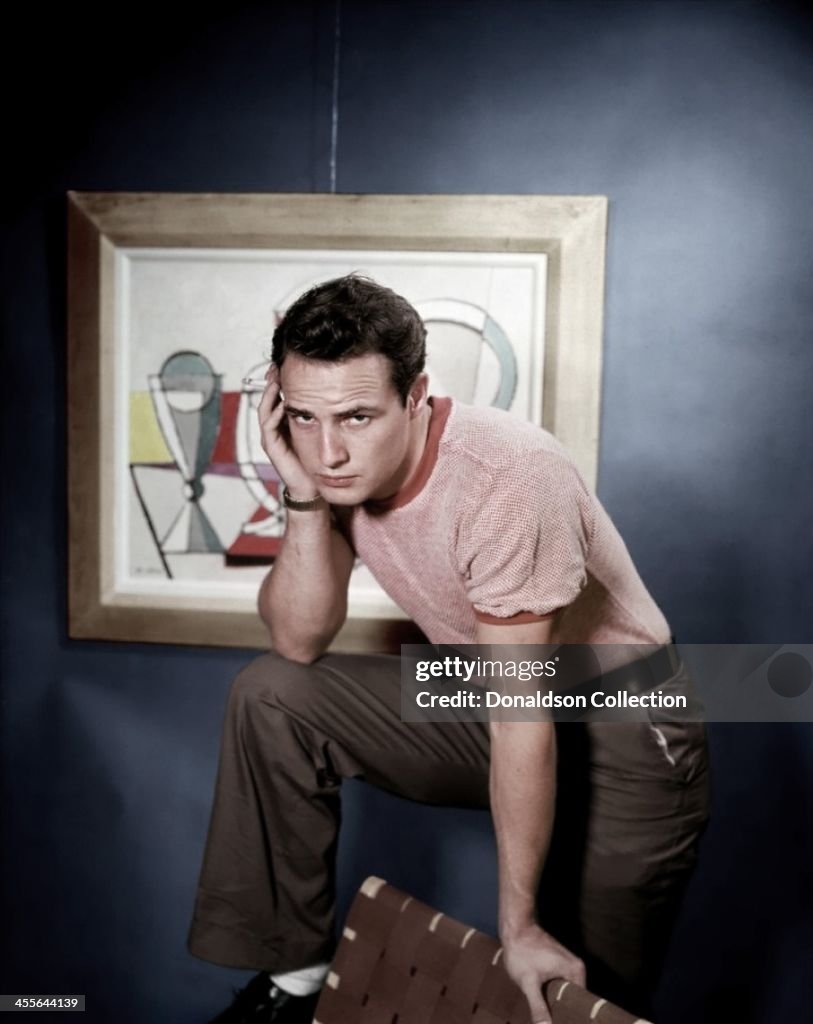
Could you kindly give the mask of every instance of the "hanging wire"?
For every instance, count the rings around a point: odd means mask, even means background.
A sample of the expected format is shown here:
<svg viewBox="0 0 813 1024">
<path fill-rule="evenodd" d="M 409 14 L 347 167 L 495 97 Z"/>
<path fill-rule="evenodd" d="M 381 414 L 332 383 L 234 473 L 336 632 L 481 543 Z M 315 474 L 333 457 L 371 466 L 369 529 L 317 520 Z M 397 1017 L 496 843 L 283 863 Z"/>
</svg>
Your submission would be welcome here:
<svg viewBox="0 0 813 1024">
<path fill-rule="evenodd" d="M 335 194 L 337 183 L 337 159 L 338 127 L 339 115 L 338 110 L 341 32 L 341 0 L 336 0 L 335 5 L 333 76 L 332 91 L 331 132 L 330 161 L 330 192 Z"/>
</svg>

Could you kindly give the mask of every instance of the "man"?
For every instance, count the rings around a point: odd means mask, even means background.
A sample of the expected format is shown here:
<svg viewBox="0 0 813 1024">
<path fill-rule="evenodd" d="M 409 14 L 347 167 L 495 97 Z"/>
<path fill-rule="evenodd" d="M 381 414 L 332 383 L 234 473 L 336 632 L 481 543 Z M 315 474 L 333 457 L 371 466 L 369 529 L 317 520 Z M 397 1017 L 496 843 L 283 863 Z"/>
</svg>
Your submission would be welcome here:
<svg viewBox="0 0 813 1024">
<path fill-rule="evenodd" d="M 673 721 L 554 726 L 550 721 L 407 723 L 400 721 L 399 658 L 324 654 L 346 617 L 348 583 L 356 554 L 434 644 L 656 644 L 644 665 L 653 686 L 685 681 L 685 671 L 671 655 L 669 626 L 641 581 L 617 531 L 563 449 L 549 433 L 500 411 L 474 408 L 427 394 L 424 325 L 403 297 L 353 274 L 314 288 L 294 303 L 274 333 L 272 370 L 259 409 L 264 448 L 283 482 L 289 521 L 280 554 L 259 590 L 259 610 L 270 631 L 273 651 L 250 664 L 231 687 L 214 804 L 189 945 L 195 955 L 226 965 L 262 971 L 217 1021 L 309 1021 L 333 950 L 333 874 L 341 778 L 354 776 L 419 801 L 491 808 L 498 846 L 500 936 L 506 969 L 527 996 L 533 1022 L 551 1020 L 540 988 L 556 976 L 589 985 L 643 1014 L 707 815 L 706 756 L 702 725 Z"/>
</svg>

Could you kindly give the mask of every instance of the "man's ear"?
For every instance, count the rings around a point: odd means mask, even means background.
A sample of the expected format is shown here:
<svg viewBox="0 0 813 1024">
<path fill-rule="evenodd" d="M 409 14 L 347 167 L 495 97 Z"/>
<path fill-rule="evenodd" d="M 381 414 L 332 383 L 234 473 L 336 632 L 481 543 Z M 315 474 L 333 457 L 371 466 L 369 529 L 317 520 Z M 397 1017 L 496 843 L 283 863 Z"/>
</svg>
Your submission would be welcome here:
<svg viewBox="0 0 813 1024">
<path fill-rule="evenodd" d="M 426 406 L 428 395 L 428 374 L 424 372 L 418 375 L 410 389 L 407 399 L 407 410 L 412 418 L 418 415 Z"/>
</svg>

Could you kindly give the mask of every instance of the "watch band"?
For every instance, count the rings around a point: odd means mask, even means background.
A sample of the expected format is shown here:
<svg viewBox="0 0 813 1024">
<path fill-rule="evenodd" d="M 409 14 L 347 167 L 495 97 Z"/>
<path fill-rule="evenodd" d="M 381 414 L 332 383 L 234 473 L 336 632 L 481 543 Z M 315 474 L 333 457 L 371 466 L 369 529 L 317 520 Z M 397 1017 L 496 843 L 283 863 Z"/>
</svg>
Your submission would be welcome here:
<svg viewBox="0 0 813 1024">
<path fill-rule="evenodd" d="M 296 511 L 311 511 L 322 507 L 326 504 L 325 500 L 321 495 L 317 495 L 315 498 L 306 500 L 298 500 L 291 497 L 288 490 L 287 485 L 283 485 L 282 499 L 285 506 L 290 509 Z"/>
</svg>

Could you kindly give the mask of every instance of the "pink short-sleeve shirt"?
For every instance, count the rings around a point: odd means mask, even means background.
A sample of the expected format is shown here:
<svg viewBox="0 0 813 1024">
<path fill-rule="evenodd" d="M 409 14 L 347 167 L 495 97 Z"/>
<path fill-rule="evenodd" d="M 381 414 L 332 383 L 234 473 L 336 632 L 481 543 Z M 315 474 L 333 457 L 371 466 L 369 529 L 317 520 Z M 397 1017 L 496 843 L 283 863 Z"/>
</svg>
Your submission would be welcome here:
<svg viewBox="0 0 813 1024">
<path fill-rule="evenodd" d="M 345 528 L 356 552 L 388 594 L 410 616 L 433 643 L 474 643 L 477 621 L 511 624 L 554 616 L 554 643 L 667 643 L 671 635 L 667 621 L 645 587 L 622 540 L 594 493 L 588 488 L 568 454 L 550 433 L 501 410 L 468 406 L 446 398 L 433 398 L 430 426 L 421 463 L 404 489 L 385 502 L 369 502 L 351 509 Z"/>
</svg>

